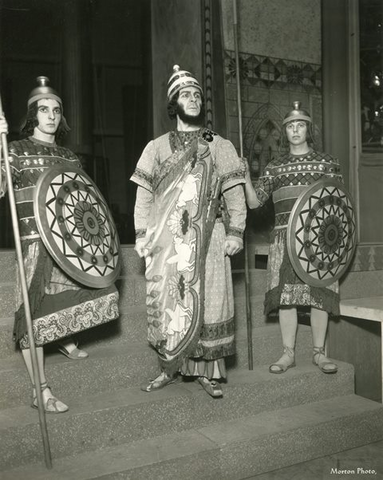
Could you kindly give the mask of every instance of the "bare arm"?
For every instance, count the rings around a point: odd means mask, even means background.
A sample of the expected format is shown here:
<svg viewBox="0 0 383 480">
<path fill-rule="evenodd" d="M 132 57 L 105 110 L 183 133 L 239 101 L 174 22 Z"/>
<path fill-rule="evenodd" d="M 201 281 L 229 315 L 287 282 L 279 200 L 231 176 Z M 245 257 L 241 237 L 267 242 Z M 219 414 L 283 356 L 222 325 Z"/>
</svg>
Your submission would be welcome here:
<svg viewBox="0 0 383 480">
<path fill-rule="evenodd" d="M 134 212 L 134 216 L 136 235 L 136 244 L 135 249 L 140 257 L 144 257 L 144 247 L 146 243 L 145 237 L 146 233 L 147 225 L 153 201 L 153 194 L 145 188 L 138 186 L 137 191 L 136 202 Z"/>
<path fill-rule="evenodd" d="M 261 203 L 258 198 L 253 186 L 250 175 L 250 170 L 246 159 L 243 159 L 246 171 L 245 176 L 245 192 L 246 200 L 247 204 L 250 209 L 255 209 L 261 206 Z"/>
</svg>

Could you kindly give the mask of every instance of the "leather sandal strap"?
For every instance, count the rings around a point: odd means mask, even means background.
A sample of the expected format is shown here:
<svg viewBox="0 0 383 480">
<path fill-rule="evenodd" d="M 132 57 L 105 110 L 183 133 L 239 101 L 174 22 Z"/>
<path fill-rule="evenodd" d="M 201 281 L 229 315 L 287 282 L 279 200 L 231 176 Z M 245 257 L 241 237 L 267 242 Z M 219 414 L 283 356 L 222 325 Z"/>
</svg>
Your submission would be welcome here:
<svg viewBox="0 0 383 480">
<path fill-rule="evenodd" d="M 320 347 L 313 347 L 314 356 L 315 355 L 320 354 L 325 355 L 325 350 L 324 346 Z"/>
<path fill-rule="evenodd" d="M 45 383 L 40 384 L 40 387 L 42 392 L 48 388 L 50 388 L 47 382 L 43 382 Z M 36 391 L 36 389 L 35 385 L 32 385 L 33 390 Z"/>
<path fill-rule="evenodd" d="M 313 362 L 323 371 L 336 371 L 338 368 L 336 364 L 328 359 L 325 353 L 325 348 L 323 347 L 313 347 Z M 324 368 L 328 365 L 331 365 L 331 368 Z M 321 356 L 323 357 L 321 360 Z"/>
<path fill-rule="evenodd" d="M 284 350 L 284 353 L 288 355 L 290 357 L 294 358 L 295 356 L 295 349 L 294 347 L 290 347 L 285 345 L 283 346 Z"/>
</svg>

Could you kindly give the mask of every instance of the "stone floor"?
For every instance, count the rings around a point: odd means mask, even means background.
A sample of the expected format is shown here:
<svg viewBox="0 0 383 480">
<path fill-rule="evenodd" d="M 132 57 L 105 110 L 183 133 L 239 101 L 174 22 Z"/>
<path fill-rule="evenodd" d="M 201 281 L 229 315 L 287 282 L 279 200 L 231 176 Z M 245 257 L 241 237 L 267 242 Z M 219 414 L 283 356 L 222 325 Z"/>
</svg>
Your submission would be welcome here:
<svg viewBox="0 0 383 480">
<path fill-rule="evenodd" d="M 284 468 L 267 473 L 250 477 L 245 480 L 334 480 L 335 478 L 348 479 L 368 479 L 383 480 L 383 441 L 371 444 L 332 455 Z"/>
</svg>

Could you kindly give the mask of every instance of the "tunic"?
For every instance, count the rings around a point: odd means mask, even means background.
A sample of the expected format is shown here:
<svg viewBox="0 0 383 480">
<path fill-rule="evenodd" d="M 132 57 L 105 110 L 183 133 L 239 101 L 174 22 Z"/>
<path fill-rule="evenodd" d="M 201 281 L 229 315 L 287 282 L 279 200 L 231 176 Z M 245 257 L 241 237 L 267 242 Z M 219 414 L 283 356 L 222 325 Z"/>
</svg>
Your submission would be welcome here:
<svg viewBox="0 0 383 480">
<path fill-rule="evenodd" d="M 339 284 L 335 282 L 327 287 L 315 287 L 304 284 L 295 273 L 288 256 L 286 238 L 286 233 L 291 211 L 298 197 L 307 186 L 322 178 L 333 178 L 343 183 L 338 160 L 330 155 L 310 150 L 307 154 L 301 155 L 286 154 L 268 164 L 264 172 L 254 186 L 258 199 L 263 205 L 271 195 L 275 210 L 275 225 L 272 235 L 272 241 L 270 246 L 267 276 L 267 289 L 265 299 L 265 315 L 281 307 L 314 307 L 334 315 L 339 316 Z"/>
<path fill-rule="evenodd" d="M 194 362 L 186 362 L 190 358 L 212 360 L 222 359 L 235 352 L 234 339 L 234 307 L 230 260 L 225 254 L 225 239 L 235 237 L 241 244 L 246 218 L 246 207 L 243 189 L 244 172 L 233 144 L 210 130 L 202 129 L 195 132 L 170 132 L 150 142 L 144 150 L 131 179 L 141 187 L 138 191 L 135 212 L 135 225 L 137 238 L 144 238 L 146 243 L 146 260 L 148 340 L 157 351 L 164 370 L 171 374 L 183 364 L 182 374 L 216 376 L 214 372 L 200 371 Z"/>
<path fill-rule="evenodd" d="M 36 345 L 40 346 L 110 321 L 118 317 L 118 293 L 114 285 L 103 289 L 93 289 L 79 284 L 68 277 L 54 261 L 44 246 L 37 228 L 33 207 L 33 198 L 37 181 L 42 173 L 53 166 L 64 165 L 81 168 L 78 158 L 69 149 L 30 138 L 13 142 L 9 146 L 9 157 L 14 187 L 16 206 L 18 215 L 23 257 L 33 324 L 33 332 Z M 17 271 L 15 324 L 14 331 L 14 340 L 20 342 L 21 348 L 29 348 L 25 314 L 19 276 Z"/>
</svg>

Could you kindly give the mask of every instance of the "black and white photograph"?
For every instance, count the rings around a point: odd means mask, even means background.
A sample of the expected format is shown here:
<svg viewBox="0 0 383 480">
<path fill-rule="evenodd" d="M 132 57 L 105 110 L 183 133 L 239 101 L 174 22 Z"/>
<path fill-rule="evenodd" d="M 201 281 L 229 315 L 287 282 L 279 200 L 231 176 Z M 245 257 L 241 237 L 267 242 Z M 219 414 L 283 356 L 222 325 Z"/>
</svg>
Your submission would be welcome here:
<svg viewBox="0 0 383 480">
<path fill-rule="evenodd" d="M 383 0 L 0 0 L 0 480 L 383 480 Z"/>
</svg>

